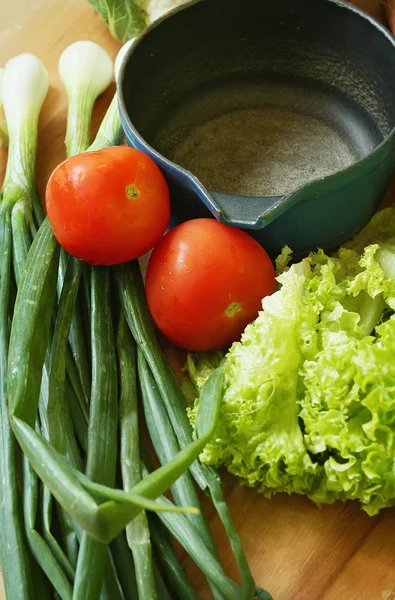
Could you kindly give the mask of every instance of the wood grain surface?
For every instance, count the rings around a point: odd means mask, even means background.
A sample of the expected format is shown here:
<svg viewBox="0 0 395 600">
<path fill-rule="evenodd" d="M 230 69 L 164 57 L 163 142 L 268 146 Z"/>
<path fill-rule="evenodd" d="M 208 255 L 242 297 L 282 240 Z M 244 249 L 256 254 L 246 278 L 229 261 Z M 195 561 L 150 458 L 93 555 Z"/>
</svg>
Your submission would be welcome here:
<svg viewBox="0 0 395 600">
<path fill-rule="evenodd" d="M 253 490 L 240 487 L 234 478 L 224 474 L 224 483 L 228 501 L 254 575 L 258 583 L 271 591 L 275 600 L 395 600 L 395 510 L 384 511 L 377 518 L 370 518 L 355 505 L 339 503 L 319 509 L 304 497 L 279 495 L 268 501 Z M 85 0 L 0 0 L 0 67 L 12 56 L 22 52 L 34 53 L 43 60 L 49 71 L 51 87 L 41 115 L 37 167 L 37 183 L 42 194 L 48 176 L 57 163 L 63 159 L 66 112 L 66 99 L 57 72 L 57 63 L 62 50 L 71 42 L 82 39 L 91 39 L 103 45 L 114 58 L 120 45 L 112 39 L 105 26 Z M 207 511 L 224 566 L 232 576 L 237 577 L 236 567 L 220 524 L 207 504 Z M 201 575 L 186 557 L 182 555 L 182 560 L 201 598 L 207 600 L 210 595 Z M 97 102 L 94 113 L 94 134 L 114 91 L 113 85 Z M 380 0 L 354 0 L 357 5 L 381 18 Z M 0 150 L 0 177 L 5 167 L 6 152 Z M 0 599 L 5 600 L 4 592 L 0 590 Z"/>
</svg>

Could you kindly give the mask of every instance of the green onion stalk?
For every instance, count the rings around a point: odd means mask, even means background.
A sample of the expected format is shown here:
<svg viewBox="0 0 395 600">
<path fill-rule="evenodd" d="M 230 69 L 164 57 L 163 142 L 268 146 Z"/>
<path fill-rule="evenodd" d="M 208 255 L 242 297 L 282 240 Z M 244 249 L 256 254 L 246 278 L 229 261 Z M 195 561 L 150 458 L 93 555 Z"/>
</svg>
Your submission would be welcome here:
<svg viewBox="0 0 395 600">
<path fill-rule="evenodd" d="M 27 255 L 36 227 L 34 218 L 42 219 L 41 207 L 36 193 L 34 179 L 34 168 L 36 149 L 38 116 L 48 88 L 48 76 L 44 66 L 37 58 L 31 55 L 19 55 L 7 65 L 3 89 L 4 105 L 10 136 L 9 161 L 7 166 L 4 195 L 6 203 L 10 203 L 12 207 L 13 274 L 18 287 L 22 275 Z M 22 457 L 23 512 L 27 539 L 32 553 L 45 573 L 51 573 L 56 588 L 62 597 L 69 597 L 71 593 L 71 586 L 65 574 L 71 575 L 71 567 L 56 539 L 51 535 L 45 513 L 43 517 L 43 538 L 36 527 L 36 516 L 38 499 L 46 490 L 41 490 L 37 477 L 25 457 Z M 46 404 L 44 384 L 40 391 L 40 404 Z M 46 428 L 46 421 L 40 424 L 36 422 L 36 427 Z M 48 374 L 44 371 L 43 384 Z M 22 94 L 23 100 L 17 100 Z"/>
<path fill-rule="evenodd" d="M 2 542 L 0 550 L 4 584 L 7 596 L 11 598 L 16 597 L 33 598 L 34 594 L 29 556 L 23 522 L 21 497 L 17 480 L 17 449 L 8 416 L 7 361 L 9 337 L 10 293 L 11 281 L 13 277 L 18 281 L 30 242 L 31 231 L 34 227 L 32 214 L 33 204 L 37 202 L 34 178 L 34 173 L 37 139 L 38 117 L 48 90 L 48 74 L 41 61 L 29 54 L 21 54 L 7 63 L 2 80 L 2 97 L 9 136 L 9 152 L 0 210 L 0 271 L 0 411 L 0 476 L 2 483 L 2 498 L 0 506 L 0 535 Z"/>
<path fill-rule="evenodd" d="M 158 408 L 161 399 L 175 435 L 178 448 L 187 447 L 193 438 L 193 432 L 187 416 L 185 399 L 182 391 L 170 366 L 163 354 L 157 340 L 146 300 L 143 281 L 138 263 L 134 262 L 117 267 L 115 271 L 120 301 L 129 326 L 137 345 L 141 350 L 157 388 L 150 400 L 146 397 L 144 404 L 146 408 L 150 402 L 155 401 Z M 242 590 L 239 589 L 239 598 L 247 600 L 256 596 L 267 599 L 271 596 L 255 586 L 241 542 L 235 528 L 228 508 L 226 504 L 221 484 L 215 470 L 197 461 L 191 464 L 190 470 L 191 474 L 201 489 L 209 493 L 227 534 L 242 577 Z M 162 440 L 163 436 L 158 436 L 153 439 L 159 454 L 163 453 L 162 461 L 166 454 L 170 456 L 175 450 L 168 443 L 166 448 Z M 206 574 L 215 588 L 215 581 L 211 579 L 211 572 Z M 216 560 L 211 546 L 212 560 Z M 159 423 L 164 427 L 164 420 Z M 148 417 L 148 426 L 150 421 Z"/>
<path fill-rule="evenodd" d="M 113 73 L 113 63 L 107 52 L 99 45 L 91 41 L 78 41 L 68 46 L 63 52 L 59 60 L 58 68 L 60 77 L 67 92 L 68 108 L 66 136 L 65 140 L 67 157 L 86 151 L 90 143 L 92 111 L 96 100 L 100 94 L 104 92 L 111 82 Z M 77 305 L 73 315 L 70 331 L 70 344 L 75 365 L 80 380 L 85 405 L 89 405 L 90 387 L 90 368 L 88 364 L 88 355 L 82 321 L 77 298 Z M 58 284 L 58 293 L 60 294 L 67 263 L 70 260 L 77 262 L 82 277 L 83 266 L 81 262 L 70 259 L 66 252 L 61 251 L 61 259 Z"/>
<path fill-rule="evenodd" d="M 105 297 L 99 292 L 109 286 L 109 277 L 103 274 L 105 270 L 93 268 L 90 280 L 83 263 L 68 256 L 68 266 L 62 288 L 68 287 L 64 297 L 69 307 L 68 318 L 64 319 L 66 330 L 70 328 L 70 340 L 76 364 L 85 392 L 91 384 L 81 314 L 77 296 L 81 278 L 84 277 L 89 297 L 88 305 L 95 313 L 87 320 L 92 324 L 91 343 L 93 378 L 90 399 L 89 428 L 90 432 L 87 453 L 86 473 L 96 481 L 113 486 L 115 482 L 116 450 L 117 446 L 117 377 L 114 347 L 109 297 Z M 113 67 L 110 57 L 99 45 L 89 41 L 81 41 L 73 44 L 64 51 L 59 60 L 59 73 L 67 92 L 68 102 L 68 112 L 66 136 L 66 152 L 68 156 L 85 151 L 89 147 L 91 118 L 95 100 L 108 86 L 112 79 Z M 74 592 L 75 597 L 91 598 L 98 597 L 105 576 L 104 589 L 110 589 L 113 597 L 116 592 L 117 583 L 110 565 L 106 568 L 107 548 L 83 532 L 78 560 Z M 64 335 L 52 343 L 53 354 L 54 374 L 51 378 L 54 403 L 59 408 L 59 391 L 63 396 L 66 369 L 65 356 L 66 349 L 64 344 L 68 338 Z M 100 378 L 101 364 L 107 364 L 105 379 Z M 102 345 L 103 335 L 108 340 L 108 346 L 104 353 Z M 101 442 L 104 428 L 107 432 L 105 445 Z M 57 329 L 63 330 L 58 316 Z M 75 311 L 71 322 L 70 318 L 73 306 Z M 99 327 L 100 323 L 107 325 L 107 329 Z M 60 446 L 52 445 L 60 451 Z M 96 570 L 97 576 L 91 577 Z M 62 390 L 58 389 L 62 381 Z M 111 137 L 110 144 L 115 141 Z M 64 343 L 58 344 L 62 338 Z M 108 467 L 103 469 L 103 463 Z M 58 439 L 55 433 L 54 440 Z"/>
<path fill-rule="evenodd" d="M 141 468 L 139 434 L 139 424 L 137 388 L 137 354 L 136 345 L 127 325 L 125 316 L 121 313 L 119 320 L 116 342 L 120 388 L 119 420 L 120 424 L 120 456 L 123 486 L 126 492 L 130 490 L 141 480 Z M 150 535 L 146 513 L 143 512 L 127 525 L 126 530 L 127 541 L 133 555 L 139 596 L 140 600 L 156 598 L 156 594 Z"/>
<path fill-rule="evenodd" d="M 49 350 L 47 392 L 48 439 L 54 448 L 68 459 L 74 468 L 82 469 L 83 465 L 79 451 L 69 405 L 65 398 L 66 390 L 66 369 L 69 331 L 73 355 L 81 384 L 84 390 L 84 396 L 89 393 L 90 377 L 82 325 L 79 311 L 74 309 L 83 267 L 81 262 L 62 252 L 58 280 L 59 298 L 57 318 Z M 112 77 L 112 62 L 109 56 L 99 45 L 89 41 L 73 43 L 64 50 L 59 61 L 59 72 L 67 91 L 69 108 L 66 138 L 67 154 L 84 151 L 89 144 L 91 116 L 94 104 L 98 96 L 108 87 Z M 78 527 L 72 521 L 66 511 L 60 510 L 59 515 L 64 546 L 72 566 L 76 568 L 78 551 Z M 49 526 L 51 522 L 52 510 L 51 494 L 45 493 L 43 497 L 43 517 Z M 47 222 L 46 227 L 51 228 Z"/>
</svg>

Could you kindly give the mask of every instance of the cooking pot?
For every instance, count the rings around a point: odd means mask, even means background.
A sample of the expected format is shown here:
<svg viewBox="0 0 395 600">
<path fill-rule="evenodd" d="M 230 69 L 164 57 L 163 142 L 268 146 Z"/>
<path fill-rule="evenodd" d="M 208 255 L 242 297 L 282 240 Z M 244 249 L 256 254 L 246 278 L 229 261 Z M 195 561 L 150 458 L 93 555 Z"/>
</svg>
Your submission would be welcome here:
<svg viewBox="0 0 395 600">
<path fill-rule="evenodd" d="M 124 56 L 117 83 L 120 113 L 128 144 L 149 154 L 164 173 L 170 187 L 172 202 L 172 225 L 187 219 L 212 215 L 224 223 L 245 229 L 257 239 L 274 258 L 286 243 L 298 257 L 319 247 L 329 250 L 338 246 L 364 226 L 382 201 L 395 167 L 395 41 L 389 32 L 369 15 L 347 3 L 337 0 L 196 0 L 169 12 L 141 33 Z"/>
</svg>

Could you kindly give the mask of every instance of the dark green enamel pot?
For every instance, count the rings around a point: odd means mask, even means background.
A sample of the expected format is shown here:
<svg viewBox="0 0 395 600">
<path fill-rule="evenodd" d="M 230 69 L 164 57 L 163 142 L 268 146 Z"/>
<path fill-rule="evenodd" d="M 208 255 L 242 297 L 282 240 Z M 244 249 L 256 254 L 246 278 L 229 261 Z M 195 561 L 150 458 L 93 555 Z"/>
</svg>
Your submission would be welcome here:
<svg viewBox="0 0 395 600">
<path fill-rule="evenodd" d="M 212 215 L 222 222 L 248 230 L 274 257 L 286 243 L 300 256 L 318 247 L 329 250 L 338 246 L 364 226 L 381 203 L 395 168 L 395 42 L 390 33 L 379 23 L 350 4 L 336 0 L 198 0 L 170 12 L 147 29 L 136 39 L 124 58 L 117 83 L 121 116 L 128 143 L 150 155 L 163 171 L 171 189 L 173 224 L 192 218 Z"/>
</svg>

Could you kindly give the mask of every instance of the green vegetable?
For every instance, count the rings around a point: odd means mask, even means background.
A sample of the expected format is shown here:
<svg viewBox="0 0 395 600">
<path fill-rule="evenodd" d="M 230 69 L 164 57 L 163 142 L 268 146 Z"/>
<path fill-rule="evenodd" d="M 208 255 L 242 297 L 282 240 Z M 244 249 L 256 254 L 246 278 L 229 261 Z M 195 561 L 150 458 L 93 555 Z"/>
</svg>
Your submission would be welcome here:
<svg viewBox="0 0 395 600">
<path fill-rule="evenodd" d="M 187 0 L 88 0 L 90 5 L 97 11 L 100 16 L 106 23 L 113 37 L 121 42 L 125 42 L 135 37 L 150 23 L 168 11 L 184 3 Z"/>
<path fill-rule="evenodd" d="M 67 157 L 86 151 L 90 145 L 91 133 L 91 119 L 94 104 L 99 95 L 105 91 L 111 82 L 113 73 L 113 63 L 107 52 L 99 45 L 90 41 L 80 41 L 71 44 L 65 49 L 60 57 L 58 65 L 59 74 L 67 93 L 68 106 L 67 125 L 65 144 Z M 86 346 L 80 312 L 77 301 L 70 328 L 70 344 L 76 368 L 78 372 L 85 399 L 89 398 L 91 382 L 87 356 Z M 62 249 L 58 286 L 60 294 L 62 288 L 66 265 L 69 259 L 66 253 Z M 82 272 L 84 267 L 81 262 L 71 258 L 76 264 L 76 268 Z M 112 136 L 106 145 L 117 142 L 117 136 L 114 141 L 115 128 L 111 131 Z M 96 146 L 99 140 L 95 139 Z"/>
<path fill-rule="evenodd" d="M 8 415 L 8 389 L 7 382 L 9 331 L 9 317 L 10 311 L 12 266 L 18 279 L 30 241 L 29 230 L 35 230 L 32 216 L 33 206 L 38 204 L 34 181 L 35 158 L 36 154 L 38 117 L 48 89 L 48 75 L 41 61 L 29 54 L 22 54 L 7 63 L 2 82 L 2 96 L 9 134 L 9 153 L 0 209 L 0 368 L 0 415 L 1 419 L 0 436 L 1 451 L 0 462 L 0 478 L 2 482 L 2 501 L 0 505 L 0 515 L 1 559 L 4 583 L 7 596 L 16 597 L 32 598 L 34 593 L 31 575 L 30 558 L 26 546 L 22 515 L 22 508 L 17 479 L 17 450 L 14 436 L 11 430 Z M 14 256 L 11 263 L 12 252 Z"/>
<path fill-rule="evenodd" d="M 157 455 L 163 465 L 176 455 L 180 448 L 170 422 L 158 388 L 142 352 L 138 351 L 138 368 L 142 399 L 144 407 L 145 418 L 150 437 Z M 218 559 L 216 548 L 206 520 L 202 512 L 196 490 L 189 472 L 185 472 L 173 485 L 171 489 L 174 498 L 178 506 L 195 506 L 201 513 L 197 516 L 191 516 L 192 523 L 206 545 L 211 551 L 214 557 Z M 217 592 L 213 583 L 208 582 L 216 599 Z"/>
<path fill-rule="evenodd" d="M 181 451 L 171 462 L 157 470 L 134 487 L 133 493 L 127 493 L 96 484 L 74 469 L 42 438 L 32 428 L 36 415 L 41 375 L 49 333 L 49 324 L 56 286 L 56 270 L 51 256 L 59 251 L 51 233 L 47 228 L 41 228 L 32 245 L 16 302 L 10 343 L 8 381 L 11 421 L 16 436 L 23 450 L 37 473 L 68 513 L 96 540 L 105 543 L 114 538 L 123 527 L 143 509 L 156 510 L 161 508 L 150 500 L 163 493 L 196 458 L 211 436 L 215 426 L 216 414 L 210 413 L 213 419 L 211 430 L 200 440 L 195 441 Z M 89 492 L 102 500 L 99 506 Z M 170 510 L 188 510 L 174 507 Z"/>
<path fill-rule="evenodd" d="M 24 492 L 24 509 L 26 533 L 30 547 L 38 563 L 46 574 L 62 600 L 71 600 L 72 596 L 72 586 L 70 580 L 70 575 L 74 575 L 71 565 L 66 566 L 67 558 L 63 556 L 63 564 L 59 562 L 60 554 L 52 553 L 42 536 L 38 533 L 37 518 L 37 508 L 39 497 L 39 481 L 28 460 L 24 456 L 23 461 L 22 480 Z"/>
<path fill-rule="evenodd" d="M 320 251 L 287 269 L 289 251 L 285 250 L 278 263 L 284 272 L 278 277 L 280 290 L 263 301 L 263 310 L 226 355 L 224 363 L 225 382 L 221 406 L 221 420 L 213 440 L 205 449 L 201 457 L 203 461 L 216 466 L 224 465 L 247 485 L 256 487 L 269 497 L 276 492 L 305 494 L 319 504 L 351 499 L 359 500 L 367 514 L 375 514 L 383 507 L 395 505 L 394 444 L 395 418 L 393 392 L 395 377 L 395 209 L 387 209 L 377 215 L 363 232 L 331 258 Z M 190 355 L 186 366 L 190 381 L 195 387 L 195 395 L 216 364 L 211 364 L 207 356 Z M 199 398 L 189 415 L 194 423 Z"/>
<path fill-rule="evenodd" d="M 170 366 L 164 357 L 157 341 L 147 306 L 142 278 L 138 262 L 120 266 L 115 269 L 119 297 L 129 326 L 137 344 L 141 350 L 150 369 L 164 403 L 165 407 L 179 446 L 183 448 L 192 441 L 192 429 L 187 417 L 185 400 L 180 387 Z M 254 582 L 238 535 L 235 529 L 227 506 L 224 497 L 222 487 L 215 472 L 197 460 L 191 464 L 190 471 L 195 480 L 202 489 L 209 492 L 229 539 L 242 576 L 242 592 L 239 598 L 252 598 L 254 593 Z"/>
<path fill-rule="evenodd" d="M 111 83 L 113 72 L 113 63 L 107 52 L 99 45 L 91 41 L 78 41 L 68 46 L 61 55 L 58 66 L 60 77 L 67 91 L 68 103 L 68 113 L 66 137 L 66 147 L 67 157 L 85 151 L 90 144 L 90 129 L 91 117 L 94 104 L 99 95 L 103 93 Z"/>
<path fill-rule="evenodd" d="M 92 330 L 91 334 L 92 360 L 92 386 L 88 434 L 88 446 L 86 475 L 94 481 L 111 487 L 115 485 L 117 448 L 118 404 L 117 373 L 113 327 L 110 302 L 110 272 L 108 268 L 93 267 L 91 277 L 91 316 Z M 107 559 L 107 547 L 83 532 L 77 566 L 73 598 L 83 600 L 96 600 L 100 593 Z"/>
<path fill-rule="evenodd" d="M 121 312 L 117 335 L 117 347 L 120 388 L 120 455 L 123 486 L 126 491 L 131 491 L 134 485 L 141 481 L 141 473 L 139 441 L 137 395 L 137 357 L 136 346 L 128 328 L 123 314 Z M 136 518 L 127 525 L 126 530 L 127 541 L 132 552 L 135 566 L 139 598 L 148 600 L 156 597 L 151 544 L 147 518 L 145 512 L 141 512 Z"/>
<path fill-rule="evenodd" d="M 133 558 L 127 543 L 125 534 L 121 533 L 110 545 L 110 548 L 117 576 L 125 597 L 125 600 L 134 600 L 138 597 L 137 584 L 133 562 Z"/>
<path fill-rule="evenodd" d="M 108 26 L 113 37 L 124 43 L 139 34 L 143 30 L 146 25 L 146 16 L 139 0 L 89 0 L 89 4 L 95 9 Z"/>
<path fill-rule="evenodd" d="M 97 291 L 103 271 L 92 269 L 92 281 L 97 285 L 92 287 L 92 298 L 96 297 L 97 320 L 91 320 L 92 326 L 91 344 L 93 377 L 97 375 L 97 380 L 92 382 L 89 419 L 89 441 L 87 449 L 87 474 L 100 482 L 114 485 L 117 435 L 116 426 L 117 422 L 116 373 L 111 317 L 108 299 L 105 295 L 105 281 L 109 284 L 109 274 L 103 283 L 103 296 Z M 82 469 L 78 462 L 78 452 L 69 409 L 64 399 L 65 389 L 67 336 L 70 331 L 70 341 L 76 365 L 85 396 L 91 384 L 83 328 L 79 310 L 75 310 L 78 290 L 84 267 L 81 262 L 63 253 L 64 263 L 68 260 L 68 270 L 63 274 L 61 262 L 60 275 L 62 287 L 55 333 L 51 347 L 52 360 L 49 391 L 54 409 L 53 423 L 66 421 L 65 434 L 57 433 L 50 440 L 55 449 L 68 458 L 72 467 Z M 66 139 L 66 154 L 70 156 L 86 150 L 90 142 L 90 126 L 93 107 L 97 98 L 110 84 L 113 72 L 112 60 L 102 47 L 92 41 L 80 41 L 72 44 L 65 49 L 59 60 L 59 73 L 67 92 L 68 108 Z M 99 595 L 102 583 L 111 587 L 111 595 L 115 598 L 118 589 L 116 579 L 112 577 L 111 566 L 106 564 L 108 554 L 106 546 L 93 540 L 84 532 L 81 537 L 78 559 L 74 558 L 73 530 L 78 530 L 65 511 L 60 511 L 61 525 L 69 553 L 77 563 L 74 590 L 75 597 L 94 598 Z M 111 358 L 113 354 L 113 374 L 103 378 L 99 361 L 103 360 L 111 370 Z M 105 445 L 96 432 L 106 429 Z M 108 480 L 97 479 L 100 467 Z M 104 328 L 108 317 L 107 329 L 111 327 L 110 333 Z M 111 477 L 111 463 L 113 472 Z"/>
<path fill-rule="evenodd" d="M 5 180 L 5 191 L 0 210 L 0 244 L 4 257 L 0 279 L 0 329 L 3 417 L 1 435 L 12 442 L 14 456 L 2 455 L 2 478 L 13 477 L 8 496 L 17 491 L 15 504 L 0 523 L 9 540 L 17 539 L 11 576 L 22 576 L 30 569 L 20 518 L 14 509 L 19 503 L 16 476 L 15 446 L 9 422 L 23 452 L 21 464 L 25 527 L 28 543 L 36 561 L 33 573 L 35 590 L 45 600 L 51 593 L 45 574 L 60 598 L 93 598 L 129 600 L 136 597 L 136 587 L 141 598 L 174 598 L 153 561 L 146 510 L 182 515 L 182 521 L 168 519 L 169 527 L 205 572 L 216 599 L 252 598 L 254 585 L 215 474 L 196 460 L 217 427 L 223 375 L 218 370 L 209 381 L 201 403 L 199 436 L 193 440 L 180 389 L 162 355 L 155 350 L 147 355 L 138 350 L 142 390 L 149 402 L 149 410 L 160 410 L 161 419 L 155 430 L 158 434 L 169 433 L 170 439 L 156 444 L 164 465 L 141 480 L 136 398 L 136 348 L 121 314 L 118 341 L 119 374 L 116 369 L 113 318 L 117 308 L 110 298 L 110 269 L 92 268 L 92 286 L 80 263 L 59 250 L 48 221 L 44 220 L 34 185 L 34 169 L 30 166 L 35 154 L 34 119 L 20 127 L 25 99 L 16 98 L 15 107 L 19 114 L 19 126 L 10 119 L 10 161 Z M 66 140 L 68 154 L 85 149 L 89 139 L 89 125 L 94 99 L 104 88 L 111 75 L 94 43 L 86 42 L 70 46 L 61 57 L 60 72 L 68 93 L 69 113 Z M 203 489 L 209 489 L 228 533 L 243 576 L 243 590 L 227 578 L 217 560 L 215 546 L 203 517 L 198 514 L 199 502 L 187 468 L 191 466 Z M 180 596 L 192 599 L 196 597 L 175 557 L 161 527 L 155 534 L 155 544 L 173 588 Z M 123 135 L 115 96 L 90 150 L 120 142 Z M 124 490 L 117 488 L 116 475 L 118 425 L 121 431 L 121 461 Z M 170 485 L 178 494 L 178 507 L 164 499 L 156 501 Z M 176 394 L 177 406 L 169 419 L 169 392 Z M 24 597 L 30 598 L 34 592 L 28 576 L 24 580 Z M 34 104 L 37 115 L 44 97 L 41 89 Z M 120 417 L 118 421 L 117 374 L 120 378 Z M 99 66 L 101 71 L 92 85 L 90 72 Z M 125 527 L 134 562 L 122 531 Z M 16 299 L 11 270 L 19 289 Z M 31 73 L 27 69 L 26 81 L 32 87 Z M 143 336 L 146 310 L 143 302 Z M 150 397 L 149 385 L 153 384 L 155 393 Z M 86 344 L 86 332 L 92 340 Z M 92 374 L 92 394 L 89 400 Z"/>
<path fill-rule="evenodd" d="M 29 253 L 27 264 L 17 298 L 11 335 L 8 378 L 11 416 L 13 427 L 21 446 L 35 470 L 61 504 L 69 513 L 93 538 L 107 543 L 143 508 L 158 510 L 160 506 L 149 501 L 164 492 L 196 457 L 207 442 L 215 427 L 217 415 L 211 411 L 209 417 L 213 419 L 211 428 L 202 439 L 192 443 L 181 451 L 174 460 L 159 469 L 135 486 L 133 493 L 126 493 L 120 490 L 112 490 L 102 485 L 96 484 L 71 467 L 53 448 L 32 429 L 36 413 L 41 372 L 49 333 L 49 323 L 56 285 L 56 270 L 51 256 L 59 250 L 50 231 L 43 226 L 38 234 Z M 87 490 L 106 501 L 97 505 Z"/>
<path fill-rule="evenodd" d="M 176 592 L 178 597 L 184 600 L 198 600 L 198 596 L 191 586 L 184 571 L 181 567 L 175 555 L 171 544 L 167 536 L 163 534 L 160 527 L 152 517 L 150 520 L 150 530 L 152 537 L 152 541 L 155 553 L 161 563 L 163 569 L 167 578 Z"/>
<path fill-rule="evenodd" d="M 0 365 L 0 415 L 1 421 L 0 434 L 1 446 L 0 475 L 3 481 L 2 500 L 0 508 L 1 562 L 4 573 L 4 583 L 7 595 L 15 598 L 21 591 L 22 585 L 24 597 L 33 598 L 33 589 L 29 565 L 29 558 L 25 547 L 21 510 L 21 502 L 17 485 L 17 465 L 15 440 L 9 425 L 8 416 L 6 374 L 7 376 L 7 359 L 9 332 L 9 294 L 11 271 L 11 225 L 9 211 L 4 211 L 4 205 L 0 204 L 0 211 Z"/>
</svg>

